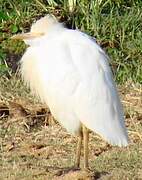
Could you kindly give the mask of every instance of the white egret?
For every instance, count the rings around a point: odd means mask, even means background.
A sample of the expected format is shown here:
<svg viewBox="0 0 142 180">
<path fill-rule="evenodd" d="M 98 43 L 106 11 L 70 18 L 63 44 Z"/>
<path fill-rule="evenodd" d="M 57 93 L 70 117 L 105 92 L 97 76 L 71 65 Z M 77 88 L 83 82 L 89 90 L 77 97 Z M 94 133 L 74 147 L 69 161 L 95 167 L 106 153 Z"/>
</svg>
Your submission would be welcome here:
<svg viewBox="0 0 142 180">
<path fill-rule="evenodd" d="M 78 141 L 76 157 L 76 166 L 79 167 L 80 163 L 81 148 L 82 140 L 84 143 L 84 167 L 88 168 L 88 151 L 89 129 L 97 133 L 112 145 L 125 146 L 128 144 L 128 137 L 124 122 L 124 116 L 122 107 L 115 84 L 113 80 L 111 70 L 109 66 L 108 57 L 98 44 L 91 37 L 80 31 L 67 29 L 61 24 L 51 15 L 47 15 L 33 24 L 29 33 L 25 33 L 13 36 L 13 39 L 22 39 L 29 46 L 26 51 L 21 60 L 21 72 L 24 80 L 31 89 L 33 93 L 40 97 L 41 101 L 47 104 L 50 109 L 52 114 L 59 123 L 71 133 L 78 135 Z"/>
</svg>

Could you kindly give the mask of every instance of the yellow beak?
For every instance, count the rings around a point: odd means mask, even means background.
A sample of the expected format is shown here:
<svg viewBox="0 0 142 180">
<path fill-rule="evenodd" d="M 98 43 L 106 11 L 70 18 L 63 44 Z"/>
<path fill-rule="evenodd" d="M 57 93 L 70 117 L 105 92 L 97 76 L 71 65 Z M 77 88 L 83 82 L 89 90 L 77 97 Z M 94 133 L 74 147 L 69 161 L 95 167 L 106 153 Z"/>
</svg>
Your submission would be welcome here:
<svg viewBox="0 0 142 180">
<path fill-rule="evenodd" d="M 44 35 L 44 33 L 39 33 L 32 32 L 28 33 L 24 33 L 15 35 L 11 37 L 11 39 L 22 40 L 27 39 L 31 39 L 40 37 Z"/>
</svg>

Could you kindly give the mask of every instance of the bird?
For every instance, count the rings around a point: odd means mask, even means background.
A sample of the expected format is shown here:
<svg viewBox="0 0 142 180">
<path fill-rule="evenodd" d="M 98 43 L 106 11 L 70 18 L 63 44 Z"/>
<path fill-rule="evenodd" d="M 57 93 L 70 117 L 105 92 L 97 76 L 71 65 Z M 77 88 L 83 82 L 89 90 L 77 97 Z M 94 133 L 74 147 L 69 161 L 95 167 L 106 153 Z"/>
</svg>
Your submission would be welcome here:
<svg viewBox="0 0 142 180">
<path fill-rule="evenodd" d="M 116 85 L 113 79 L 113 75 L 109 63 L 109 58 L 105 51 L 97 44 L 96 39 L 77 29 L 69 29 L 64 26 L 64 24 L 59 22 L 56 17 L 50 14 L 48 14 L 33 23 L 29 32 L 13 35 L 12 39 L 23 40 L 28 46 L 20 61 L 20 70 L 22 78 L 27 86 L 30 88 L 32 93 L 48 106 L 53 116 L 70 134 L 78 136 L 77 149 L 75 155 L 75 167 L 80 167 L 80 162 L 82 146 L 83 143 L 83 151 L 84 155 L 83 168 L 89 168 L 88 157 L 89 151 L 88 147 L 89 137 L 89 132 L 92 131 L 99 135 L 110 144 L 115 146 L 124 147 L 129 144 L 129 140 L 125 122 L 124 113 Z"/>
</svg>

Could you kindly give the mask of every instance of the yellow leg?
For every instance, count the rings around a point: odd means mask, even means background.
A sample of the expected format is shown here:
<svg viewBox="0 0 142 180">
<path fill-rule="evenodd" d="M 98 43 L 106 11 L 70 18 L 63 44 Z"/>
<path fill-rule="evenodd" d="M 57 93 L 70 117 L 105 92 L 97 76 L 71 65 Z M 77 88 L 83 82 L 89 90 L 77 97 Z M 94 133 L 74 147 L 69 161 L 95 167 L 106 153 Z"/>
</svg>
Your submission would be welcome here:
<svg viewBox="0 0 142 180">
<path fill-rule="evenodd" d="M 84 147 L 84 168 L 87 169 L 88 169 L 89 165 L 88 167 L 88 154 L 89 150 L 88 147 L 89 137 L 89 133 L 88 129 L 84 126 L 83 127 L 83 133 Z"/>
<path fill-rule="evenodd" d="M 82 132 L 80 132 L 78 139 L 77 147 L 76 156 L 76 167 L 79 168 L 80 164 L 80 163 L 81 149 L 83 136 Z"/>
</svg>

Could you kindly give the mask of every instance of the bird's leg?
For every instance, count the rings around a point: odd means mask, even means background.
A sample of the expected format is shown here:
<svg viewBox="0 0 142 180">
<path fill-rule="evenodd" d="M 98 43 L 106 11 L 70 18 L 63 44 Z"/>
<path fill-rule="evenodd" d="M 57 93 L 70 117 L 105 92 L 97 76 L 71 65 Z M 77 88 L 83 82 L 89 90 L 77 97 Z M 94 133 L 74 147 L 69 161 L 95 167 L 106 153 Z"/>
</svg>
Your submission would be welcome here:
<svg viewBox="0 0 142 180">
<path fill-rule="evenodd" d="M 83 124 L 83 134 L 84 148 L 84 168 L 87 169 L 88 169 L 89 165 L 88 167 L 88 155 L 89 149 L 88 149 L 89 135 L 89 131 Z"/>
<path fill-rule="evenodd" d="M 80 131 L 77 144 L 76 158 L 76 168 L 79 168 L 80 164 L 80 163 L 81 149 L 83 136 L 82 131 Z"/>
</svg>

